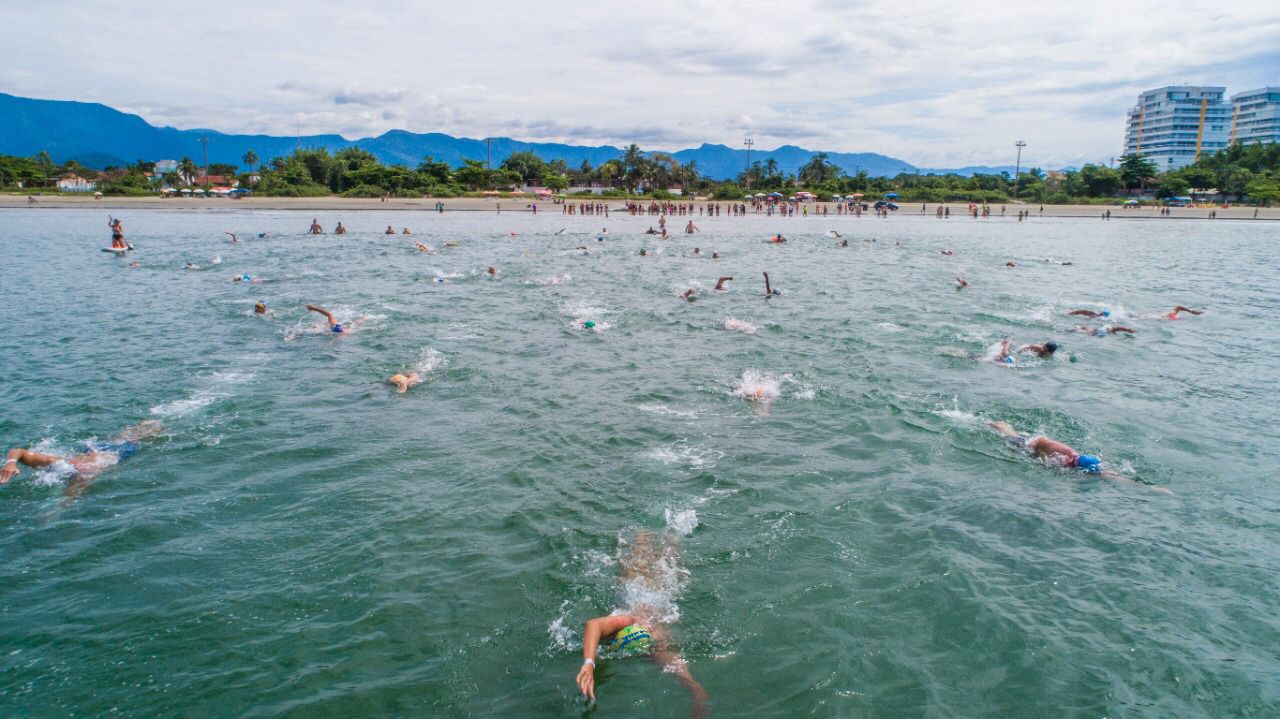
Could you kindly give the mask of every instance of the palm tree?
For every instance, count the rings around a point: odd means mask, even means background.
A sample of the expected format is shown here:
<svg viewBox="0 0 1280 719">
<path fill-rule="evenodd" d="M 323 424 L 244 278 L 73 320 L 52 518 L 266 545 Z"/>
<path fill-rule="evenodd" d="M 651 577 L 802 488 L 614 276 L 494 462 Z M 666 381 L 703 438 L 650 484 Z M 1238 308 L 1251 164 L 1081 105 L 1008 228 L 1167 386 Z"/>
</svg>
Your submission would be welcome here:
<svg viewBox="0 0 1280 719">
<path fill-rule="evenodd" d="M 249 166 L 251 173 L 254 167 L 259 161 L 259 159 L 254 150 L 250 149 L 244 154 L 242 159 L 245 164 Z"/>
<path fill-rule="evenodd" d="M 53 164 L 51 157 L 47 151 L 41 150 L 36 157 L 36 162 L 40 169 L 42 174 L 42 187 L 47 186 L 48 182 L 48 173 Z"/>
<path fill-rule="evenodd" d="M 191 158 L 187 157 L 183 157 L 179 162 L 177 170 L 180 177 L 187 185 L 192 184 L 198 170 L 197 166 Z"/>
</svg>

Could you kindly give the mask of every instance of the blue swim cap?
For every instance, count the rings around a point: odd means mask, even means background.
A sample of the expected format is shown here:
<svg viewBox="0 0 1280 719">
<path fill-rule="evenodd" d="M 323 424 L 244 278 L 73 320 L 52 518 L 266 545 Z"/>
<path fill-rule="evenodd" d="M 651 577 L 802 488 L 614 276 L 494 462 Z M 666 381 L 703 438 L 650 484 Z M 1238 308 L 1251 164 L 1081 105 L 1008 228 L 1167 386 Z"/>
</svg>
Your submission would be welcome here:
<svg viewBox="0 0 1280 719">
<path fill-rule="evenodd" d="M 247 274 L 245 274 L 241 276 L 241 281 L 245 281 L 246 282 L 251 281 L 251 276 Z"/>
<path fill-rule="evenodd" d="M 343 332 L 343 328 L 340 323 L 336 323 L 331 327 L 333 333 L 339 333 Z"/>
<path fill-rule="evenodd" d="M 1103 310 L 1101 314 L 1102 317 L 1110 317 L 1110 311 Z"/>
<path fill-rule="evenodd" d="M 1003 361 L 1010 364 L 1014 364 L 1016 361 L 1014 357 L 1012 356 L 1006 356 Z"/>
<path fill-rule="evenodd" d="M 1091 455 L 1079 455 L 1076 459 L 1075 466 L 1082 471 L 1091 474 L 1099 474 L 1102 470 L 1102 465 L 1101 461 L 1098 457 Z"/>
</svg>

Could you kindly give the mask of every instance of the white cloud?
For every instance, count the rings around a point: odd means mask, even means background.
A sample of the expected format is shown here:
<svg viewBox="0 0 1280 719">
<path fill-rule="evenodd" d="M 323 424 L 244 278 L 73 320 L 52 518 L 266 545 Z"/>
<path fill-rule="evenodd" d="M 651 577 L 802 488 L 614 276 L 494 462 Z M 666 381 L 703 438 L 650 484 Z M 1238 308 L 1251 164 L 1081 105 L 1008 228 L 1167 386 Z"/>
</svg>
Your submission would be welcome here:
<svg viewBox="0 0 1280 719">
<path fill-rule="evenodd" d="M 392 129 L 592 144 L 637 142 L 648 148 L 670 150 L 707 141 L 739 146 L 745 133 L 754 136 L 757 149 L 792 143 L 816 149 L 883 152 L 922 166 L 1010 163 L 1016 138 L 1028 141 L 1023 162 L 1051 167 L 1107 159 L 1120 149 L 1125 111 L 1142 89 L 1181 82 L 1227 85 L 1230 92 L 1280 82 L 1280 5 L 1253 0 L 1207 7 L 1142 0 L 1121 5 L 1093 0 L 1039 4 L 807 0 L 789 2 L 662 0 L 640 3 L 599 2 L 576 7 L 496 0 L 473 6 L 386 2 L 329 6 L 297 0 L 202 7 L 124 0 L 105 7 L 54 0 L 6 8 L 7 41 L 0 48 L 0 90 L 28 96 L 97 101 L 139 113 L 155 124 L 284 135 L 331 132 L 359 138 Z"/>
</svg>

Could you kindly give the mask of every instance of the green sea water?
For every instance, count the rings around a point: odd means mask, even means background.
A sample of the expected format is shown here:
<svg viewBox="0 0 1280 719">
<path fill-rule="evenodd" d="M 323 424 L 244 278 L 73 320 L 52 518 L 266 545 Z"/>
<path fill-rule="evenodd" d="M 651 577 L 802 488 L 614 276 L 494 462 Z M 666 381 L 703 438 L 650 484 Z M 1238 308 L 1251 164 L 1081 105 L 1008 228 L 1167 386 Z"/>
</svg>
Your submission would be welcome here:
<svg viewBox="0 0 1280 719">
<path fill-rule="evenodd" d="M 147 418 L 163 420 L 166 432 L 69 499 L 65 473 L 28 470 L 0 490 L 0 717 L 686 717 L 690 697 L 672 675 L 644 659 L 601 660 L 594 707 L 576 693 L 583 620 L 621 607 L 618 555 L 638 531 L 679 540 L 679 571 L 662 599 L 687 667 L 709 694 L 713 717 L 1265 717 L 1280 713 L 1280 418 L 1275 391 L 1280 378 L 1280 224 L 1237 222 L 879 218 L 696 218 L 703 233 L 664 241 L 641 234 L 656 217 L 331 211 L 318 218 L 327 229 L 343 219 L 351 235 L 304 236 L 314 213 L 130 211 L 123 222 L 136 251 L 123 260 L 97 250 L 110 242 L 103 211 L 0 211 L 6 261 L 0 284 L 0 442 L 59 453 Z M 1006 446 L 984 423 L 998 418 L 1096 454 L 1140 484 L 1119 483 L 1047 467 Z M 981 359 L 1000 338 L 1061 344 L 1057 357 L 999 366 Z M 1076 331 L 1072 308 L 1108 309 L 1136 335 L 1093 337 Z M 306 302 L 327 306 L 357 331 L 339 337 L 319 330 Z M 391 373 L 418 368 L 426 382 L 400 396 L 384 382 Z M 1177 303 L 1207 310 L 1175 322 L 1155 318 Z M 381 235 L 387 223 L 413 228 L 414 237 Z M 763 300 L 763 271 L 783 295 Z M 754 334 L 725 328 L 727 319 L 755 325 Z M 735 277 L 724 294 L 711 291 L 720 275 Z M 260 299 L 275 316 L 252 315 Z"/>
</svg>

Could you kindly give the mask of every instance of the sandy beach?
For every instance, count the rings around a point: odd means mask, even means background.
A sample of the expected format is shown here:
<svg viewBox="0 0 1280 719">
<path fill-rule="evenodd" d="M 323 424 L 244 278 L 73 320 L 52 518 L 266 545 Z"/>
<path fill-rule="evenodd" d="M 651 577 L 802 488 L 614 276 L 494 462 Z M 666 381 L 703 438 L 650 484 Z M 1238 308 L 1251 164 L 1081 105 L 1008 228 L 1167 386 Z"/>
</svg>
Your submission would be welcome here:
<svg viewBox="0 0 1280 719">
<path fill-rule="evenodd" d="M 0 208 L 25 208 L 35 210 L 67 208 L 85 209 L 91 207 L 107 210 L 155 209 L 225 211 L 263 210 L 366 211 L 433 211 L 437 202 L 443 202 L 445 212 L 531 212 L 530 205 L 536 203 L 540 213 L 561 213 L 560 206 L 545 200 L 536 200 L 530 197 L 484 198 L 392 198 L 384 201 L 374 198 L 313 197 L 309 198 L 258 197 L 235 200 L 224 198 L 103 197 L 58 195 L 36 196 L 37 203 L 29 203 L 25 195 L 0 195 Z M 1210 219 L 1210 213 L 1216 211 L 1217 220 L 1280 220 L 1280 208 L 1256 208 L 1248 206 L 1172 208 L 1172 216 L 1162 217 L 1156 207 L 1125 209 L 1118 205 L 1044 205 L 1011 203 L 1006 206 L 1005 219 L 1015 220 L 1018 209 L 1030 210 L 1032 217 L 1075 217 L 1096 219 L 1109 208 L 1112 212 L 1112 220 L 1156 219 Z M 955 220 L 967 219 L 967 203 L 947 203 Z M 896 215 L 920 215 L 920 204 L 904 203 Z M 612 212 L 624 211 L 624 200 L 612 198 L 604 200 Z M 811 214 L 826 205 L 832 217 L 836 217 L 834 203 L 815 203 L 808 205 Z M 1001 205 L 992 205 L 991 218 L 1001 217 Z M 934 212 L 938 204 L 929 202 L 926 214 Z M 587 202 L 592 198 L 571 198 L 570 203 Z"/>
</svg>

